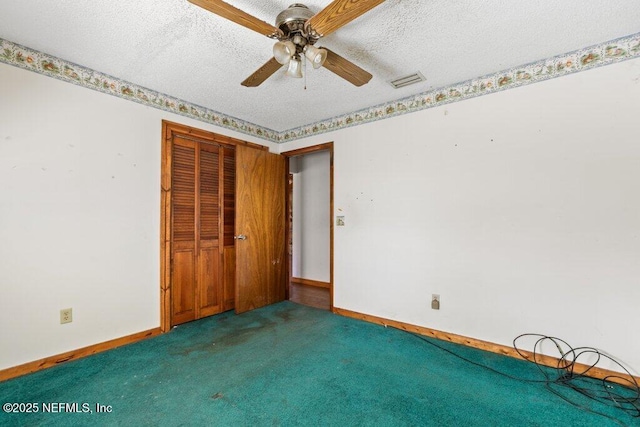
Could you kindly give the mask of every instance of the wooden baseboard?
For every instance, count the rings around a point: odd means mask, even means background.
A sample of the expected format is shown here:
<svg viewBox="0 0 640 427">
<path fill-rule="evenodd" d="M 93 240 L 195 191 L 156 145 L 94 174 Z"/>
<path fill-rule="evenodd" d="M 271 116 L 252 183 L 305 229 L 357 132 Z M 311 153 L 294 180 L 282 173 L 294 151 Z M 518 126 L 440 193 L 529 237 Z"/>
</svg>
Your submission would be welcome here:
<svg viewBox="0 0 640 427">
<path fill-rule="evenodd" d="M 334 307 L 333 312 L 340 315 L 394 328 L 459 344 L 503 355 L 525 360 L 532 361 L 535 355 L 532 352 L 521 350 L 522 356 L 512 347 L 506 346 L 485 341 L 414 325 L 370 315 L 360 313 L 344 309 Z M 576 363 L 574 371 L 577 374 L 584 374 L 593 378 L 602 379 L 606 378 L 612 382 L 618 383 L 625 386 L 630 386 L 629 382 L 617 378 L 625 375 L 625 374 L 597 367 L 591 368 L 587 365 Z M 541 364 L 551 367 L 558 367 L 560 360 L 554 357 L 537 354 L 535 359 Z M 640 377 L 634 377 L 635 381 L 640 385 Z"/>
<path fill-rule="evenodd" d="M 327 282 L 318 281 L 309 279 L 305 279 L 296 277 L 292 277 L 291 279 L 291 283 L 296 284 L 302 285 L 322 288 L 329 289 L 331 288 L 331 283 Z"/>
<path fill-rule="evenodd" d="M 151 329 L 115 339 L 59 354 L 13 367 L 0 370 L 0 381 L 3 381 L 55 366 L 69 361 L 78 359 L 122 346 L 140 341 L 153 336 L 159 335 L 161 332 L 160 328 Z"/>
</svg>

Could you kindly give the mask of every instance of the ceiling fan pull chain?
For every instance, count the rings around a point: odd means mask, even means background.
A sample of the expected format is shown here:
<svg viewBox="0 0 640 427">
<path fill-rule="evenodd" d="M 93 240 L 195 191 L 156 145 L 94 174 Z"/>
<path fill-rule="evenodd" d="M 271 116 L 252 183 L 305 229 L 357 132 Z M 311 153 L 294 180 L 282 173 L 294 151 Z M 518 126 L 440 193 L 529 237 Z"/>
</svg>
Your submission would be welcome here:
<svg viewBox="0 0 640 427">
<path fill-rule="evenodd" d="M 304 90 L 307 90 L 307 77 L 306 66 L 307 60 L 305 56 L 303 55 L 301 55 L 303 62 L 304 83 Z"/>
</svg>

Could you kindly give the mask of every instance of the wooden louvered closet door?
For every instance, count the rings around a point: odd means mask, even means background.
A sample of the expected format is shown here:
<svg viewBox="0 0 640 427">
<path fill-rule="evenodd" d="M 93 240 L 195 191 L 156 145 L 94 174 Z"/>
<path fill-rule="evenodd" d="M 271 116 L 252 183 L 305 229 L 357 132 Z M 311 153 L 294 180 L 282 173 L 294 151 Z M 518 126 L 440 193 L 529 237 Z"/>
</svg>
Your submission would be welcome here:
<svg viewBox="0 0 640 427">
<path fill-rule="evenodd" d="M 233 148 L 185 138 L 174 134 L 171 151 L 172 209 L 171 244 L 171 324 L 175 325 L 219 313 L 233 308 L 233 271 L 235 267 L 233 234 L 234 214 L 235 154 Z"/>
</svg>

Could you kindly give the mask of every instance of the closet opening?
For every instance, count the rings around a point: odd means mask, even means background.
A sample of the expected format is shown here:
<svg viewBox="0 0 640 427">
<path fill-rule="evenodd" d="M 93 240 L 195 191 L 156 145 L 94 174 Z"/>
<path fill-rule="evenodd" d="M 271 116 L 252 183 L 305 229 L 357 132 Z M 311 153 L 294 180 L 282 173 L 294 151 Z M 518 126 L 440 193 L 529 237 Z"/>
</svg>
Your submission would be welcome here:
<svg viewBox="0 0 640 427">
<path fill-rule="evenodd" d="M 284 300 L 286 296 L 285 221 L 286 162 L 284 156 L 269 152 L 267 147 L 174 123 L 163 121 L 161 195 L 161 248 L 160 303 L 161 331 L 166 332 L 176 325 L 234 309 L 240 313 Z"/>
</svg>

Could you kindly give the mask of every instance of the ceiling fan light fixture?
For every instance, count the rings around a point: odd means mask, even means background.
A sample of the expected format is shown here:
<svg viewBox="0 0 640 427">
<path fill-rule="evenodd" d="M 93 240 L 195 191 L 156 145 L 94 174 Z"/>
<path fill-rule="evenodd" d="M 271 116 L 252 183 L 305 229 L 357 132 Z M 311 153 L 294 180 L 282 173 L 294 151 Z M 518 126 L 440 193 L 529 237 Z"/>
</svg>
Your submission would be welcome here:
<svg viewBox="0 0 640 427">
<path fill-rule="evenodd" d="M 320 68 L 324 63 L 327 57 L 327 51 L 321 48 L 317 48 L 311 45 L 307 45 L 304 49 L 305 56 L 311 63 L 314 69 Z"/>
<path fill-rule="evenodd" d="M 289 60 L 288 70 L 286 71 L 286 75 L 290 77 L 298 78 L 302 78 L 303 77 L 302 72 L 302 65 L 300 60 L 296 57 L 292 57 L 290 61 Z"/>
<path fill-rule="evenodd" d="M 296 52 L 296 48 L 293 42 L 289 40 L 284 41 L 279 41 L 274 44 L 273 51 L 274 57 L 279 64 L 285 65 L 288 63 Z"/>
</svg>

